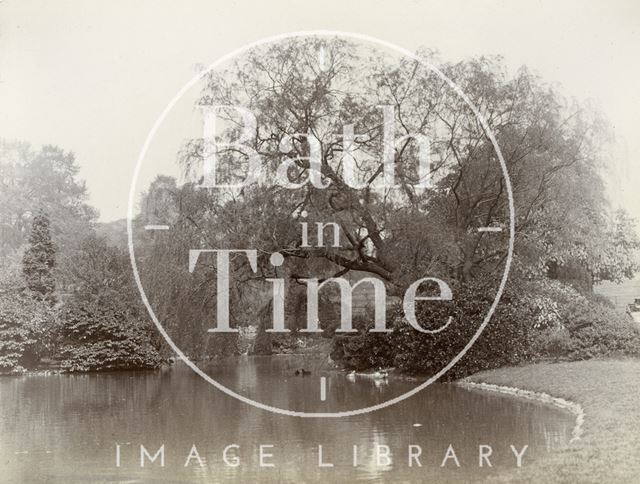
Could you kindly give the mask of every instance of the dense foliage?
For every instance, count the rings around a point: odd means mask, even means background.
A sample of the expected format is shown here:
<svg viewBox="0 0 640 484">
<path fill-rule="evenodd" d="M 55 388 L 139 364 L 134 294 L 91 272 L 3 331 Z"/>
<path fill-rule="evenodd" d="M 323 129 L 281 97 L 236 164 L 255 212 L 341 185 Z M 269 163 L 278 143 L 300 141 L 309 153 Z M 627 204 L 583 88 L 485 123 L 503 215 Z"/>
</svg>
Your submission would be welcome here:
<svg viewBox="0 0 640 484">
<path fill-rule="evenodd" d="M 507 256 L 506 229 L 509 225 L 509 198 L 499 160 L 484 128 L 462 99 L 431 70 L 409 58 L 400 59 L 345 40 L 308 39 L 259 47 L 237 58 L 224 72 L 209 72 L 197 107 L 228 106 L 215 112 L 222 127 L 217 134 L 219 182 L 236 183 L 247 177 L 248 153 L 223 147 L 237 140 L 243 121 L 231 106 L 241 106 L 255 114 L 257 126 L 243 143 L 260 154 L 261 182 L 233 190 L 202 190 L 204 162 L 213 149 L 203 137 L 187 141 L 179 157 L 187 176 L 184 184 L 159 176 L 145 196 L 140 223 L 153 223 L 158 219 L 180 229 L 182 246 L 149 236 L 149 285 L 160 290 L 158 308 L 177 300 L 176 337 L 186 340 L 204 330 L 195 323 L 212 310 L 211 292 L 216 272 L 211 263 L 196 270 L 190 278 L 180 274 L 186 248 L 204 243 L 208 248 L 253 248 L 259 254 L 255 273 L 241 257 L 231 269 L 233 321 L 239 325 L 256 324 L 255 317 L 268 303 L 266 278 L 285 277 L 288 302 L 304 277 L 348 276 L 359 271 L 385 280 L 388 295 L 401 296 L 410 283 L 425 275 L 439 277 L 456 287 L 471 288 L 501 275 Z M 574 298 L 573 285 L 588 293 L 599 280 L 619 281 L 636 273 L 639 243 L 633 220 L 623 211 L 613 212 L 608 204 L 602 175 L 610 137 L 607 124 L 592 106 L 569 100 L 525 67 L 511 74 L 499 58 L 478 58 L 456 63 L 443 62 L 431 53 L 420 52 L 469 97 L 497 139 L 510 177 L 516 237 L 511 278 L 519 289 L 503 299 L 487 332 L 478 342 L 477 367 L 493 359 L 498 364 L 518 362 L 526 352 L 511 340 L 548 327 L 567 303 L 562 291 Z M 402 340 L 404 324 L 391 339 L 377 335 L 337 339 L 357 348 L 339 354 L 355 367 L 373 367 L 387 363 L 409 371 L 424 371 L 428 358 L 434 368 L 471 334 L 471 327 L 452 324 L 437 349 L 434 337 L 415 335 Z M 381 126 L 388 120 L 379 106 L 387 106 L 398 136 L 418 133 L 430 140 L 430 187 L 416 188 L 419 149 L 407 135 L 393 149 L 394 189 L 384 185 L 380 163 L 384 142 Z M 324 246 L 320 251 L 301 242 L 300 224 L 335 222 L 340 228 L 340 247 Z M 493 301 L 481 295 L 470 295 L 455 308 L 460 319 L 473 319 L 478 309 L 472 305 Z M 309 165 L 313 141 L 320 143 L 319 166 L 324 188 L 309 182 L 314 169 Z M 356 136 L 349 151 L 340 143 L 342 124 L 350 124 Z M 286 262 L 275 270 L 268 262 L 272 252 L 279 252 Z M 272 180 L 287 163 L 286 179 L 295 189 Z M 328 63 L 321 70 L 311 52 L 322 50 Z M 476 230 L 484 225 L 503 229 L 501 236 Z M 260 346 L 268 347 L 270 338 L 260 330 Z M 390 340 L 394 361 L 385 360 Z M 170 253 L 172 262 L 154 270 Z M 193 331 L 183 332 L 183 320 L 189 321 Z M 294 328 L 304 319 L 303 315 L 286 327 Z M 161 289 L 172 286 L 171 299 Z M 550 278 L 563 281 L 549 288 Z M 495 294 L 496 284 L 482 294 Z M 329 335 L 333 327 L 325 323 L 323 327 Z"/>
<path fill-rule="evenodd" d="M 568 100 L 525 67 L 511 75 L 500 59 L 485 57 L 449 64 L 428 53 L 420 52 L 467 95 L 487 124 L 482 126 L 472 110 L 437 74 L 420 63 L 338 39 L 311 39 L 261 46 L 239 57 L 220 73 L 207 73 L 197 106 L 203 110 L 218 104 L 217 147 L 236 141 L 243 121 L 231 106 L 242 105 L 255 115 L 257 124 L 243 144 L 261 156 L 262 182 L 231 190 L 203 189 L 205 160 L 211 155 L 210 139 L 187 139 L 178 157 L 186 182 L 158 175 L 140 201 L 140 212 L 133 222 L 138 272 L 155 312 L 173 341 L 192 359 L 224 357 L 244 351 L 240 334 L 257 334 L 251 352 L 287 351 L 307 334 L 298 330 L 306 324 L 305 279 L 374 275 L 384 282 L 388 296 L 401 297 L 412 282 L 427 275 L 445 280 L 454 289 L 454 301 L 418 303 L 417 315 L 422 328 L 437 328 L 451 316 L 452 324 L 437 334 L 424 334 L 410 327 L 398 307 L 388 313 L 389 334 L 366 333 L 370 317 L 357 322 L 359 335 L 336 335 L 332 358 L 349 368 L 364 369 L 393 366 L 410 373 L 437 373 L 471 341 L 492 302 L 507 259 L 510 204 L 515 208 L 515 237 L 510 281 L 488 327 L 447 376 L 452 379 L 483 369 L 547 357 L 582 358 L 613 354 L 637 354 L 638 332 L 606 305 L 587 296 L 600 280 L 621 281 L 637 272 L 638 239 L 634 222 L 624 211 L 613 212 L 607 202 L 602 175 L 609 136 L 608 126 L 591 106 Z M 24 280 L 2 302 L 2 365 L 17 369 L 29 353 L 45 353 L 71 371 L 158 367 L 163 349 L 140 303 L 125 249 L 113 246 L 94 234 L 95 211 L 86 204 L 87 193 L 73 155 L 51 145 L 36 151 L 21 143 L 0 143 L 0 257 L 21 257 Z M 234 257 L 230 269 L 230 321 L 244 333 L 209 332 L 217 309 L 217 265 L 209 252 L 191 268 L 190 249 L 255 249 L 255 267 L 243 256 Z M 219 182 L 237 182 L 247 176 L 248 150 L 221 149 L 215 154 L 221 165 Z M 285 280 L 287 336 L 269 334 L 272 288 L 269 279 Z M 332 337 L 339 319 L 337 295 L 324 287 L 318 316 L 325 336 Z M 339 228 L 339 244 L 320 243 L 314 230 L 309 244 L 301 238 L 301 225 L 329 224 Z M 429 140 L 429 185 L 418 184 L 420 147 L 415 141 L 418 135 Z M 511 199 L 496 151 L 487 136 L 487 127 L 496 136 L 511 182 Z M 170 238 L 140 228 L 147 224 L 169 224 L 172 229 Z M 42 300 L 55 301 L 56 324 L 41 310 Z M 389 186 L 381 162 L 383 155 L 390 160 L 393 182 Z M 343 143 L 347 124 L 356 134 L 349 148 Z M 312 150 L 318 152 L 319 175 L 310 164 Z M 394 125 L 393 142 L 385 142 L 387 124 Z M 322 51 L 326 62 L 321 69 L 313 52 Z M 283 264 L 271 264 L 270 254 L 281 254 Z M 327 185 L 308 183 L 314 173 Z M 502 230 L 491 234 L 477 229 L 489 226 Z M 270 183 L 280 173 L 280 183 Z"/>
<path fill-rule="evenodd" d="M 19 371 L 35 365 L 42 354 L 42 344 L 48 329 L 53 321 L 54 315 L 48 303 L 40 298 L 36 294 L 32 294 L 26 291 L 0 291 L 0 372 L 8 372 Z"/>
<path fill-rule="evenodd" d="M 336 339 L 332 356 L 336 360 L 344 362 L 347 367 L 360 370 L 375 367 L 395 367 L 406 373 L 434 375 L 441 370 L 465 348 L 482 323 L 493 300 L 493 294 L 490 287 L 467 284 L 456 288 L 456 296 L 452 301 L 432 303 L 418 303 L 416 313 L 417 321 L 423 329 L 438 329 L 451 317 L 451 323 L 439 333 L 421 333 L 412 328 L 405 319 L 401 308 L 397 308 L 390 314 L 392 333 L 379 333 L 363 332 L 355 336 L 345 336 Z M 503 295 L 502 304 L 498 305 L 490 322 L 461 361 L 446 374 L 446 378 L 453 379 L 485 369 L 520 363 L 530 358 L 530 321 L 534 318 L 531 308 L 510 287 Z"/>
<path fill-rule="evenodd" d="M 57 344 L 57 354 L 61 361 L 62 369 L 70 371 L 81 371 L 139 369 L 149 369 L 158 367 L 162 362 L 158 349 L 158 342 L 148 322 L 127 305 L 113 299 L 87 298 L 89 299 L 76 299 L 65 305 L 59 316 L 60 322 L 56 332 Z"/>
<path fill-rule="evenodd" d="M 568 305 L 563 311 L 560 323 L 536 333 L 533 343 L 533 350 L 540 358 L 548 357 L 561 359 L 576 360 L 607 356 L 640 356 L 640 328 L 627 317 L 614 310 L 608 302 L 581 300 Z"/>
<path fill-rule="evenodd" d="M 138 298 L 133 282 L 127 255 L 122 249 L 108 245 L 104 239 L 93 236 L 82 241 L 80 256 L 76 261 L 74 271 L 77 284 L 74 292 L 60 309 L 55 333 L 56 343 L 56 355 L 61 361 L 62 368 L 71 371 L 142 369 L 158 367 L 162 362 L 158 336 Z"/>
<path fill-rule="evenodd" d="M 3 269 L 0 273 L 0 372 L 18 372 L 35 365 L 40 357 L 48 354 L 50 350 L 48 333 L 53 323 L 55 316 L 55 311 L 48 302 L 40 294 L 30 291 L 27 287 L 22 270 L 21 258 L 17 254 L 15 258 L 5 257 Z"/>
<path fill-rule="evenodd" d="M 489 323 L 470 349 L 442 379 L 448 380 L 461 378 L 482 370 L 548 359 L 577 360 L 600 357 L 640 356 L 640 329 L 628 318 L 614 310 L 609 302 L 596 298 L 586 298 L 570 288 L 557 284 L 546 284 L 542 287 L 530 284 L 518 287 L 510 282 Z M 488 287 L 467 286 L 457 288 L 456 297 L 453 301 L 419 305 L 417 312 L 418 320 L 423 328 L 438 328 L 449 316 L 453 317 L 452 324 L 439 334 L 426 334 L 417 332 L 408 325 L 400 308 L 396 308 L 391 314 L 393 332 L 385 334 L 364 332 L 357 335 L 336 337 L 332 351 L 332 358 L 348 369 L 365 370 L 376 368 L 394 367 L 404 372 L 430 376 L 439 372 L 464 348 L 479 327 L 493 298 L 493 293 Z M 526 297 L 527 291 L 534 289 L 538 294 L 534 297 Z"/>
<path fill-rule="evenodd" d="M 80 371 L 147 368 L 157 367 L 162 363 L 161 350 L 157 336 L 141 307 L 133 285 L 127 255 L 123 249 L 111 246 L 94 234 L 93 220 L 98 212 L 86 204 L 87 192 L 84 183 L 77 178 L 79 168 L 73 155 L 53 146 L 34 151 L 25 143 L 0 142 L 0 372 L 15 372 L 27 369 L 58 367 L 68 371 Z"/>
</svg>

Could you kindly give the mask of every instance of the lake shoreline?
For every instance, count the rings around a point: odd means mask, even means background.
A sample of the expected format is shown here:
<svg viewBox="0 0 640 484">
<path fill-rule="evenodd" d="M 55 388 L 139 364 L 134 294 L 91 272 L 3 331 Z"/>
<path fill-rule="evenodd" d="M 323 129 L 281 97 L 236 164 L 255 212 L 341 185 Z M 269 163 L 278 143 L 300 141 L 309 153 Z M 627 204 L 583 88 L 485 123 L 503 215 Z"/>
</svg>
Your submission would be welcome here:
<svg viewBox="0 0 640 484">
<path fill-rule="evenodd" d="M 460 381 L 461 385 L 470 384 L 484 390 L 500 391 L 522 397 L 540 395 L 550 403 L 561 401 L 580 406 L 581 410 L 580 438 L 573 438 L 566 448 L 515 472 L 507 472 L 499 477 L 503 482 L 547 482 L 551 483 L 576 482 L 630 482 L 640 474 L 640 462 L 637 458 L 637 447 L 640 442 L 640 409 L 637 405 L 637 396 L 640 392 L 640 359 L 620 360 L 591 360 L 555 363 L 541 363 L 483 371 Z"/>
<path fill-rule="evenodd" d="M 466 378 L 454 383 L 469 390 L 476 390 L 486 392 L 493 392 L 508 396 L 530 400 L 552 406 L 569 412 L 574 415 L 576 422 L 575 426 L 572 432 L 572 437 L 568 444 L 574 443 L 582 437 L 585 414 L 584 410 L 580 404 L 542 392 L 535 392 L 511 386 L 498 385 L 482 382 L 474 382 Z"/>
</svg>

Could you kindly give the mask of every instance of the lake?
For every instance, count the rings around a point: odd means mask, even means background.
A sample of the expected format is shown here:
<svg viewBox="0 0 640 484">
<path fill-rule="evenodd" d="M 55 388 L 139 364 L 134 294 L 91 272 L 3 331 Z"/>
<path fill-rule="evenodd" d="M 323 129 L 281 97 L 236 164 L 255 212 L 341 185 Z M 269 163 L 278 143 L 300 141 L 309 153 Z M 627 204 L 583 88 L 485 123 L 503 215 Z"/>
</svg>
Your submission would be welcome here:
<svg viewBox="0 0 640 484">
<path fill-rule="evenodd" d="M 362 415 L 336 419 L 307 419 L 277 415 L 241 403 L 208 384 L 181 363 L 168 371 L 94 374 L 0 377 L 0 481 L 5 482 L 124 482 L 315 482 L 391 481 L 398 482 L 476 482 L 517 465 L 511 445 L 519 452 L 527 444 L 522 465 L 544 458 L 569 442 L 575 418 L 567 412 L 538 403 L 447 384 L 435 384 L 407 400 L 387 408 Z M 210 368 L 211 374 L 244 395 L 271 404 L 302 411 L 348 409 L 370 406 L 413 388 L 417 383 L 398 379 L 383 381 L 323 371 L 322 362 L 301 356 L 236 358 Z M 159 458 L 140 467 L 140 445 L 152 456 L 164 444 L 165 466 L 161 467 Z M 478 465 L 480 445 L 491 446 L 490 467 Z M 326 378 L 326 401 L 320 401 L 318 381 L 321 375 Z M 313 372 L 307 377 L 294 376 L 293 370 L 304 366 Z M 322 463 L 334 467 L 319 467 L 319 447 L 322 446 Z M 116 444 L 120 449 L 120 466 L 116 466 Z M 274 467 L 260 467 L 261 452 L 263 463 Z M 183 466 L 191 454 L 188 467 Z"/>
</svg>

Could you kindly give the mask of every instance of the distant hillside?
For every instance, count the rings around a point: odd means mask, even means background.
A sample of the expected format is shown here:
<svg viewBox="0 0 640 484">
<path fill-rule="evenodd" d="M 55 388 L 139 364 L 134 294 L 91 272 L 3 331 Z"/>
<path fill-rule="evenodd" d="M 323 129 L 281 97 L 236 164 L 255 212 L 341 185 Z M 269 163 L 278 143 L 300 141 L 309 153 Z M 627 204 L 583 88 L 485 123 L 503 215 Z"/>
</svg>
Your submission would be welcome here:
<svg viewBox="0 0 640 484">
<path fill-rule="evenodd" d="M 98 223 L 95 228 L 96 232 L 99 236 L 105 237 L 110 245 L 125 248 L 127 247 L 127 219 L 119 219 L 114 221 L 105 223 Z"/>
</svg>

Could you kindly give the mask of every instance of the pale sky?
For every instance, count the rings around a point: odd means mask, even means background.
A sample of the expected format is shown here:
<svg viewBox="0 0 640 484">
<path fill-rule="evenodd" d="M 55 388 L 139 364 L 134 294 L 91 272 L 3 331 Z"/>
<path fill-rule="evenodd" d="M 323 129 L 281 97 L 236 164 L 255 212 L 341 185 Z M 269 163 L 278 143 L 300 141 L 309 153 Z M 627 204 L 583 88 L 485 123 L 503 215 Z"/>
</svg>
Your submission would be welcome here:
<svg viewBox="0 0 640 484">
<path fill-rule="evenodd" d="M 302 30 L 327 29 L 367 34 L 411 50 L 422 46 L 438 50 L 444 60 L 455 61 L 478 55 L 502 55 L 511 69 L 524 64 L 550 82 L 558 85 L 563 93 L 581 100 L 592 99 L 613 125 L 616 139 L 612 152 L 612 199 L 640 219 L 640 138 L 635 131 L 640 124 L 640 2 L 634 1 L 406 1 L 246 1 L 220 0 L 168 2 L 158 1 L 58 1 L 4 0 L 0 2 L 0 138 L 27 140 L 34 145 L 54 144 L 75 152 L 90 192 L 90 202 L 100 210 L 102 222 L 126 217 L 128 190 L 134 166 L 143 143 L 156 118 L 181 87 L 193 77 L 195 64 L 209 65 L 219 57 L 243 45 L 271 35 Z"/>
</svg>

